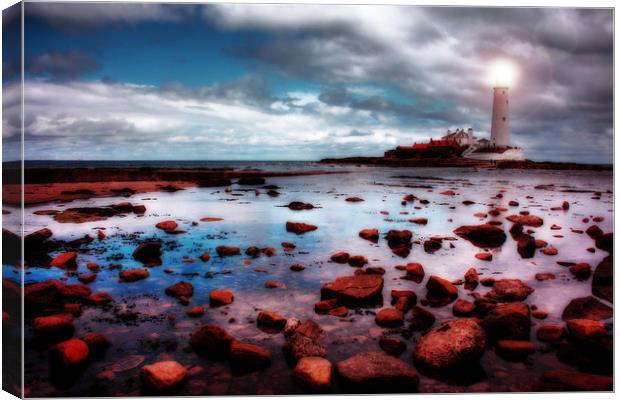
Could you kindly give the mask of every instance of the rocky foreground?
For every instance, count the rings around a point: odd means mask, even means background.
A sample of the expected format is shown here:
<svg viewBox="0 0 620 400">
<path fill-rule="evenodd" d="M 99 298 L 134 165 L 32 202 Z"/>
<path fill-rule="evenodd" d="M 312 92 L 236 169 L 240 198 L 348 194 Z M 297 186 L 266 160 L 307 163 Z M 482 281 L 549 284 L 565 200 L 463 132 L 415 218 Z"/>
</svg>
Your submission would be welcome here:
<svg viewBox="0 0 620 400">
<path fill-rule="evenodd" d="M 258 342 L 233 335 L 224 325 L 208 322 L 201 324 L 184 340 L 187 353 L 227 366 L 232 373 L 241 375 L 269 369 L 275 361 L 284 358 L 290 367 L 290 379 L 306 393 L 355 392 L 417 392 L 421 377 L 452 379 L 480 370 L 483 357 L 490 352 L 510 363 L 526 362 L 538 352 L 554 355 L 567 367 L 545 371 L 529 384 L 528 391 L 608 391 L 613 389 L 612 370 L 613 353 L 612 324 L 613 309 L 606 302 L 613 302 L 613 233 L 603 231 L 597 224 L 602 217 L 584 217 L 582 222 L 589 226 L 578 234 L 591 237 L 591 250 L 609 254 L 598 265 L 562 260 L 558 250 L 537 236 L 538 229 L 562 230 L 512 200 L 507 207 L 491 206 L 479 222 L 457 227 L 451 236 L 430 236 L 420 240 L 415 234 L 415 227 L 429 223 L 425 218 L 411 218 L 412 229 L 381 230 L 371 227 L 361 230 L 357 237 L 341 238 L 345 241 L 365 241 L 381 246 L 404 262 L 391 266 L 376 266 L 367 256 L 343 251 L 313 255 L 332 266 L 350 265 L 351 271 L 321 285 L 317 303 L 307 305 L 318 315 L 343 319 L 361 312 L 372 312 L 377 327 L 385 330 L 377 350 L 365 349 L 342 359 L 329 353 L 328 334 L 316 321 L 281 315 L 277 309 L 258 309 L 254 322 L 261 331 L 283 338 L 282 352 L 273 352 Z M 26 325 L 33 335 L 31 345 L 48 352 L 54 375 L 74 376 L 115 348 L 100 331 L 81 336 L 75 334 L 83 313 L 90 309 L 112 309 L 120 320 L 140 318 L 129 311 L 116 308 L 118 300 L 105 292 L 95 292 L 89 287 L 103 270 L 117 272 L 119 284 L 130 285 L 149 281 L 153 268 L 171 268 L 161 261 L 166 248 L 160 240 L 144 240 L 132 249 L 132 259 L 143 267 L 126 268 L 119 264 L 102 265 L 85 261 L 81 250 L 92 241 L 106 242 L 104 230 L 70 242 L 55 239 L 53 230 L 45 228 L 25 236 L 27 266 L 66 270 L 66 277 L 32 283 L 25 286 Z M 406 258 L 419 251 L 430 255 L 456 245 L 478 247 L 476 261 L 493 261 L 493 250 L 512 245 L 524 261 L 539 255 L 556 258 L 576 279 L 592 286 L 592 296 L 573 298 L 562 310 L 562 323 L 546 323 L 545 306 L 528 301 L 536 289 L 517 278 L 488 275 L 472 266 L 457 281 L 425 272 L 425 266 Z M 194 381 L 198 362 L 183 363 L 170 354 L 153 363 L 128 360 L 144 394 L 175 394 Z M 197 288 L 188 280 L 171 281 L 161 295 L 184 306 L 187 318 L 200 320 L 245 296 L 223 287 L 209 292 L 209 304 L 193 304 Z M 149 211 L 143 204 L 123 202 L 101 207 L 68 207 L 39 213 L 61 223 L 87 223 L 111 218 L 143 215 Z M 222 245 L 194 257 L 207 265 L 217 258 L 236 258 L 250 262 L 260 257 L 295 251 L 296 244 L 288 241 L 269 247 Z M 162 219 L 155 226 L 163 235 L 183 235 L 202 223 L 215 223 L 219 218 L 207 217 L 183 227 L 173 219 Z M 293 220 L 280 222 L 290 236 L 320 235 L 321 225 Z M 398 200 L 405 209 L 418 209 L 430 205 L 421 195 L 409 194 Z M 5 302 L 19 302 L 20 288 L 12 280 L 2 279 Z M 404 290 L 385 278 L 386 268 L 394 268 L 411 287 Z M 287 284 L 274 279 L 263 286 L 277 297 Z M 311 212 L 315 205 L 296 201 L 287 205 L 292 211 Z M 19 238 L 12 232 L 3 229 L 4 246 L 19 246 Z M 278 191 L 260 179 L 245 183 L 260 191 Z M 115 380 L 115 366 L 96 375 L 98 381 Z M 8 327 L 16 318 L 15 309 L 3 309 L 3 322 Z M 554 273 L 536 272 L 536 281 L 555 280 Z M 291 262 L 289 270 L 302 275 L 308 266 Z M 567 200 L 556 206 L 559 211 L 568 212 L 572 205 Z M 342 201 L 354 204 L 365 201 L 362 197 L 348 197 Z M 443 309 L 453 316 L 436 323 Z M 450 200 L 457 193 L 449 189 L 440 194 Z M 80 283 L 65 283 L 67 277 L 76 278 Z M 18 259 L 5 259 L 4 264 L 16 264 Z M 468 200 L 461 200 L 458 207 L 468 207 Z M 222 182 L 217 185 L 225 187 L 231 182 Z M 473 260 L 461 260 L 464 266 Z M 163 316 L 174 321 L 175 315 Z M 503 198 L 502 190 L 495 197 Z M 410 353 L 403 355 L 409 345 Z"/>
</svg>

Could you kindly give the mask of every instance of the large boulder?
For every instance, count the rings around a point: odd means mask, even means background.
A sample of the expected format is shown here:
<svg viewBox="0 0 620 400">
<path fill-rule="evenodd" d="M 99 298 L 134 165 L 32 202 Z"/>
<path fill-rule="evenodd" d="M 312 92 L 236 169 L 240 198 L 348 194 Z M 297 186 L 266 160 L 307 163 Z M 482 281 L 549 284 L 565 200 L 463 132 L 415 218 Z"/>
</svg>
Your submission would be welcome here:
<svg viewBox="0 0 620 400">
<path fill-rule="evenodd" d="M 564 308 L 562 315 L 562 320 L 581 319 L 588 319 L 597 321 L 607 319 L 613 316 L 613 309 L 592 296 L 574 299 Z"/>
<path fill-rule="evenodd" d="M 524 303 L 518 302 L 499 305 L 489 312 L 483 321 L 483 326 L 489 335 L 498 339 L 529 339 L 530 331 L 531 324 L 529 307 Z"/>
<path fill-rule="evenodd" d="M 495 281 L 492 290 L 486 294 L 486 297 L 495 301 L 502 302 L 523 301 L 535 290 L 518 279 L 503 279 Z"/>
<path fill-rule="evenodd" d="M 266 368 L 271 364 L 271 356 L 267 350 L 257 345 L 235 341 L 231 344 L 229 358 L 231 367 L 233 371 L 242 372 L 249 372 Z"/>
<path fill-rule="evenodd" d="M 160 394 L 169 393 L 180 386 L 186 378 L 187 373 L 187 369 L 176 361 L 163 361 L 141 367 L 140 376 L 143 387 L 147 393 L 151 393 Z"/>
<path fill-rule="evenodd" d="M 199 327 L 190 337 L 189 344 L 196 353 L 209 358 L 218 359 L 226 358 L 230 354 L 230 349 L 234 339 L 227 331 L 216 325 L 209 324 Z"/>
<path fill-rule="evenodd" d="M 419 378 L 414 368 L 407 363 L 397 358 L 387 355 L 382 352 L 367 352 L 358 354 L 340 362 L 336 366 L 337 371 L 346 389 L 352 392 L 363 393 L 383 393 L 406 392 L 410 393 L 417 391 Z"/>
<path fill-rule="evenodd" d="M 331 388 L 332 370 L 332 364 L 324 358 L 318 357 L 304 357 L 299 360 L 292 373 L 292 377 L 295 382 L 304 389 L 312 393 L 322 393 L 329 392 Z"/>
<path fill-rule="evenodd" d="M 486 333 L 474 319 L 458 319 L 445 322 L 432 330 L 421 338 L 417 343 L 413 351 L 414 360 L 424 367 L 433 370 L 447 370 L 463 366 L 469 363 L 474 363 L 478 361 L 484 352 L 486 341 Z"/>
<path fill-rule="evenodd" d="M 453 231 L 456 235 L 469 241 L 477 247 L 486 248 L 493 248 L 502 246 L 506 239 L 506 235 L 502 229 L 490 224 L 484 224 L 480 225 L 461 226 Z"/>
<path fill-rule="evenodd" d="M 371 274 L 369 275 L 359 275 L 339 277 L 335 280 L 324 285 L 321 289 L 321 297 L 324 299 L 336 298 L 339 304 L 352 305 L 365 305 L 379 302 L 382 298 L 383 283 L 384 283 L 382 276 Z"/>
</svg>

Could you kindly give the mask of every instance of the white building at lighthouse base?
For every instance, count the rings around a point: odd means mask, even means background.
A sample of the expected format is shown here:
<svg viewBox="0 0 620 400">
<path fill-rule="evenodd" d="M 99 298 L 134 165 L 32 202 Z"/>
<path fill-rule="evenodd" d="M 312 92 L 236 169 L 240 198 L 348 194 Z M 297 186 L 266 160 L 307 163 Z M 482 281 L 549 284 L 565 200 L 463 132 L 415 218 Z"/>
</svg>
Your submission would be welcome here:
<svg viewBox="0 0 620 400">
<path fill-rule="evenodd" d="M 492 149 L 496 151 L 485 150 L 487 149 L 476 149 L 468 153 L 467 150 L 463 153 L 463 157 L 465 158 L 483 161 L 521 161 L 525 160 L 524 152 L 522 148 L 516 148 Z"/>
</svg>

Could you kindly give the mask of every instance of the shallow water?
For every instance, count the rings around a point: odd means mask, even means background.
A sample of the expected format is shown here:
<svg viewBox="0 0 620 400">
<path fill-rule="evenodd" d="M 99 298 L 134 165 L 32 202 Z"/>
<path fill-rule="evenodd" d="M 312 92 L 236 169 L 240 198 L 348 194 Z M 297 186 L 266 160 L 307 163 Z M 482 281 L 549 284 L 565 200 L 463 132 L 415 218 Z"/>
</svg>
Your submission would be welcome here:
<svg viewBox="0 0 620 400">
<path fill-rule="evenodd" d="M 359 352 L 379 350 L 378 339 L 384 335 L 399 337 L 402 331 L 379 328 L 374 321 L 374 309 L 351 310 L 346 319 L 316 314 L 312 307 L 320 298 L 320 287 L 336 277 L 353 274 L 355 268 L 329 262 L 330 255 L 338 251 L 364 255 L 371 261 L 369 265 L 385 267 L 384 305 L 389 305 L 391 289 L 410 289 L 416 291 L 419 300 L 425 297 L 424 284 L 400 279 L 404 274 L 393 266 L 417 261 L 423 265 L 427 276 L 436 275 L 452 280 L 462 279 L 466 270 L 474 266 L 483 277 L 519 278 L 536 290 L 526 301 L 550 314 L 544 322 L 533 320 L 535 324 L 561 322 L 561 312 L 571 299 L 591 294 L 591 280 L 579 281 L 555 261 L 589 262 L 594 268 L 608 253 L 586 251 L 594 242 L 585 234 L 572 233 L 570 228 L 585 230 L 593 222 L 583 223 L 582 218 L 605 217 L 599 225 L 604 232 L 613 231 L 613 184 L 611 172 L 494 170 L 349 167 L 349 174 L 269 178 L 266 183 L 281 186 L 279 198 L 255 194 L 253 187 L 233 185 L 233 194 L 218 188 L 192 188 L 174 193 L 144 193 L 122 198 L 101 198 L 26 208 L 25 233 L 48 226 L 56 239 L 73 240 L 88 234 L 96 237 L 96 228 L 105 228 L 106 238 L 83 246 L 78 255 L 79 273 L 89 272 L 84 265 L 91 260 L 104 267 L 90 286 L 94 292 L 105 291 L 114 297 L 116 312 L 85 306 L 83 315 L 76 319 L 76 338 L 92 330 L 105 334 L 112 344 L 103 360 L 92 363 L 74 381 L 59 383 L 50 379 L 48 352 L 28 345 L 31 339 L 27 325 L 26 386 L 29 396 L 140 395 L 138 373 L 141 364 L 170 357 L 194 369 L 179 395 L 231 394 L 281 394 L 301 392 L 290 379 L 290 369 L 282 355 L 283 335 L 261 332 L 254 321 L 260 309 L 273 310 L 288 318 L 313 319 L 325 330 L 328 358 L 334 363 Z M 427 253 L 416 243 L 405 260 L 392 254 L 382 236 L 377 245 L 357 237 L 361 229 L 377 227 L 382 235 L 390 229 L 410 229 L 420 241 L 432 236 L 452 236 L 456 227 L 484 222 L 472 215 L 498 206 L 510 209 L 493 219 L 503 221 L 506 231 L 512 225 L 504 218 L 524 209 L 546 221 L 533 235 L 560 250 L 558 256 L 547 256 L 539 252 L 532 259 L 522 260 L 516 251 L 516 244 L 510 237 L 502 247 L 493 251 L 493 262 L 478 261 L 473 256 L 481 250 L 464 240 L 443 243 L 443 248 L 432 255 Z M 499 391 L 525 390 L 533 379 L 549 368 L 571 369 L 534 339 L 537 351 L 526 364 L 504 361 L 488 349 L 480 362 L 485 375 L 469 382 L 421 376 L 420 392 Z M 231 374 L 227 363 L 207 361 L 185 350 L 190 333 L 198 326 L 212 322 L 219 324 L 238 339 L 262 345 L 272 353 L 272 366 L 266 370 L 239 376 Z M 147 205 L 146 216 L 127 215 L 83 224 L 57 223 L 49 216 L 33 215 L 36 210 L 113 204 L 122 201 Z M 150 278 L 134 283 L 118 283 L 118 271 L 105 268 L 111 264 L 122 264 L 123 269 L 143 267 L 130 256 L 139 241 L 155 237 L 164 240 L 163 266 L 150 268 Z M 192 282 L 195 292 L 190 305 L 208 305 L 209 290 L 226 288 L 234 292 L 235 302 L 228 306 L 208 309 L 204 316 L 194 319 L 185 316 L 186 307 L 164 294 L 165 287 L 182 280 Z M 220 245 L 270 247 L 279 250 L 273 258 L 262 255 L 245 266 L 246 256 L 218 257 L 214 249 Z M 95 376 L 129 355 L 144 356 L 144 362 L 105 383 Z M 65 270 L 30 267 L 25 274 L 26 283 L 65 276 Z M 307 222 L 317 225 L 319 230 L 299 236 L 285 231 L 285 221 Z M 155 223 L 173 218 L 186 233 L 171 236 L 155 228 Z M 306 211 L 293 211 L 283 206 L 292 201 L 306 201 L 320 207 Z M 401 205 L 401 198 L 410 193 L 430 201 L 429 205 Z M 126 324 L 114 317 L 124 310 L 139 311 L 138 321 Z M 452 305 L 431 309 L 439 321 L 452 318 Z M 400 357 L 411 363 L 411 350 L 420 333 L 405 337 L 409 348 Z M 539 283 L 533 276 L 539 272 L 554 272 L 556 279 Z M 209 262 L 184 262 L 184 258 L 198 258 L 205 250 L 213 256 Z M 286 289 L 265 289 L 265 280 L 285 283 Z M 298 247 L 288 254 L 283 251 L 280 242 L 294 242 Z M 427 226 L 408 223 L 408 218 L 428 217 Z M 566 200 L 571 203 L 568 211 L 550 211 Z M 292 272 L 289 267 L 297 262 L 307 266 L 303 272 Z M 204 217 L 221 217 L 223 221 L 190 223 Z M 350 204 L 344 198 L 357 195 L 366 201 Z M 15 223 L 18 213 L 5 215 L 5 224 Z M 18 276 L 10 266 L 4 266 L 4 276 Z M 471 299 L 464 288 L 459 285 L 459 298 Z M 439 194 L 448 189 L 458 192 L 455 197 Z M 520 207 L 508 207 L 509 200 L 519 201 Z M 599 200 L 592 199 L 594 191 L 603 192 Z M 562 226 L 562 230 L 549 230 L 552 223 Z M 474 205 L 464 206 L 462 200 L 476 201 Z M 65 283 L 78 283 L 76 277 L 69 277 Z M 171 275 L 163 272 L 166 267 L 175 270 Z M 484 294 L 488 288 L 478 286 L 477 291 Z M 504 188 L 503 199 L 494 198 Z M 537 185 L 555 185 L 537 189 Z"/>
</svg>

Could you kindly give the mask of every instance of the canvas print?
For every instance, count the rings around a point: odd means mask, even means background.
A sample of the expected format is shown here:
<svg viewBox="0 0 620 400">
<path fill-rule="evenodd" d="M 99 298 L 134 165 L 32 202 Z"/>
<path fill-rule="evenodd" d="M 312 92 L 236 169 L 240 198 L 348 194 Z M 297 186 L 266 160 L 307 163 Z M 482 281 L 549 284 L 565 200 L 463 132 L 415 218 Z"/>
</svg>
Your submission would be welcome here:
<svg viewBox="0 0 620 400">
<path fill-rule="evenodd" d="M 430 7 L 386 5 L 97 3 L 25 1 L 3 10 L 3 207 L 3 390 L 23 397 L 213 396 L 378 393 L 443 393 L 613 391 L 613 8 Z"/>
</svg>

